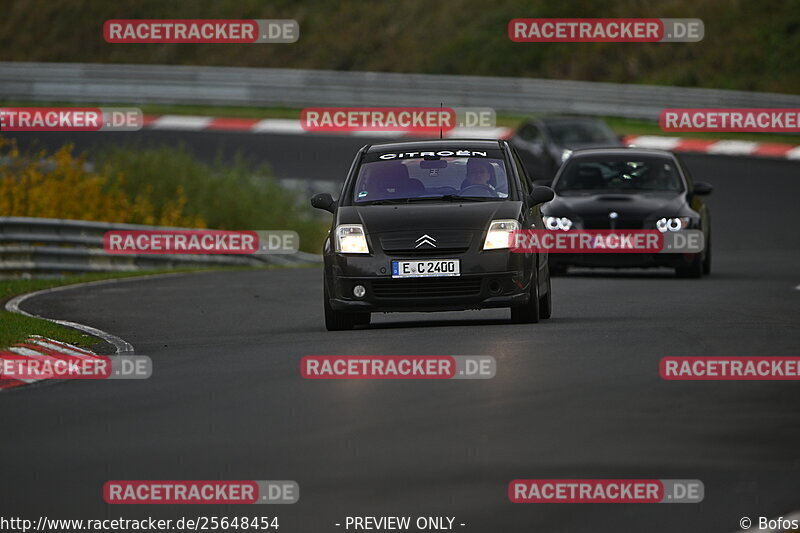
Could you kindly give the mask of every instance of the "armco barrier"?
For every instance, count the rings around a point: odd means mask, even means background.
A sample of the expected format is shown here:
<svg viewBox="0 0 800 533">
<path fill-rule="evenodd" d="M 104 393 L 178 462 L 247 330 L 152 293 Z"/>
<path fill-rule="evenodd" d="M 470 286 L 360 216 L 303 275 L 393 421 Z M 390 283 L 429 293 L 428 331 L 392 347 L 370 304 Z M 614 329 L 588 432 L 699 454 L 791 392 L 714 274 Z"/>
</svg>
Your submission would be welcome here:
<svg viewBox="0 0 800 533">
<path fill-rule="evenodd" d="M 103 234 L 111 230 L 174 230 L 183 228 L 56 219 L 20 217 L 0 217 L 0 277 L 97 272 L 117 272 L 184 267 L 285 265 L 321 262 L 321 256 L 300 252 L 290 255 L 205 255 L 149 254 L 109 254 L 103 250 Z"/>
<path fill-rule="evenodd" d="M 322 106 L 427 106 L 443 104 L 452 107 L 491 107 L 498 111 L 525 113 L 563 113 L 657 119 L 662 108 L 765 107 L 800 108 L 800 96 L 794 95 L 710 89 L 523 78 L 259 68 L 106 64 L 0 62 L 0 99 L 22 101 L 144 104 L 148 103 L 206 105 L 291 107 Z"/>
</svg>

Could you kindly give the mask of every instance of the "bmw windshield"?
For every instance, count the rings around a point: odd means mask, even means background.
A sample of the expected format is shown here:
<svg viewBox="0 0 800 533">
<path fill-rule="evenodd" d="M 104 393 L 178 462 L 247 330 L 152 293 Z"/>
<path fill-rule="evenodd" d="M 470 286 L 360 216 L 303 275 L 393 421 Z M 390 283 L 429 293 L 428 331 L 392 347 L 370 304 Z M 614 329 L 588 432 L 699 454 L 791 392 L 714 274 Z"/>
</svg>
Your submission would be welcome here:
<svg viewBox="0 0 800 533">
<path fill-rule="evenodd" d="M 366 154 L 372 157 L 361 165 L 351 194 L 354 205 L 419 201 L 471 200 L 476 201 L 503 200 L 509 198 L 509 182 L 505 163 L 499 151 L 494 158 L 488 152 L 469 152 L 469 155 L 411 157 L 407 158 L 389 157 L 402 154 Z"/>
<path fill-rule="evenodd" d="M 570 193 L 579 193 L 583 191 L 643 192 L 654 191 L 680 192 L 684 190 L 683 181 L 673 161 L 662 157 L 605 157 L 601 159 L 589 158 L 573 159 L 569 161 L 554 184 L 554 189 L 557 194 Z"/>
</svg>

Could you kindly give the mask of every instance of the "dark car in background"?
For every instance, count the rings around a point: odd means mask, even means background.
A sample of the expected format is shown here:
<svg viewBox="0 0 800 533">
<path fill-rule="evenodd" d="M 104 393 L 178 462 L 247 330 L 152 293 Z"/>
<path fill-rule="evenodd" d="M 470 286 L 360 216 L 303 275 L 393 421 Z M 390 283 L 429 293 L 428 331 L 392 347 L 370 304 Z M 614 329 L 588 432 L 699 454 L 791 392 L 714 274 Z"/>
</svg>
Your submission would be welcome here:
<svg viewBox="0 0 800 533">
<path fill-rule="evenodd" d="M 324 244 L 324 311 L 327 330 L 342 330 L 369 324 L 372 312 L 423 311 L 446 311 L 510 307 L 513 322 L 534 323 L 551 315 L 550 279 L 546 254 L 510 252 L 509 239 L 514 230 L 544 228 L 539 206 L 554 197 L 549 187 L 533 187 L 512 147 L 505 140 L 437 140 L 367 145 L 358 152 L 337 202 L 328 193 L 312 197 L 312 206 L 330 211 L 334 215 L 330 232 Z"/>
<path fill-rule="evenodd" d="M 710 273 L 711 259 L 710 211 L 703 197 L 711 193 L 713 186 L 704 182 L 695 182 L 679 157 L 668 151 L 627 148 L 585 150 L 574 152 L 557 174 L 552 184 L 557 197 L 542 208 L 546 228 L 553 231 L 590 230 L 657 230 L 663 233 L 700 229 L 703 233 L 704 247 L 701 253 L 551 253 L 549 257 L 551 271 L 556 274 L 564 273 L 569 266 L 629 268 L 673 267 L 679 277 L 698 277 Z"/>
<path fill-rule="evenodd" d="M 600 119 L 583 117 L 558 117 L 554 116 L 525 121 L 516 131 L 510 141 L 518 152 L 525 168 L 533 180 L 543 182 L 553 179 L 558 169 L 574 150 L 588 148 L 615 147 L 623 147 L 624 143 L 606 123 Z"/>
</svg>

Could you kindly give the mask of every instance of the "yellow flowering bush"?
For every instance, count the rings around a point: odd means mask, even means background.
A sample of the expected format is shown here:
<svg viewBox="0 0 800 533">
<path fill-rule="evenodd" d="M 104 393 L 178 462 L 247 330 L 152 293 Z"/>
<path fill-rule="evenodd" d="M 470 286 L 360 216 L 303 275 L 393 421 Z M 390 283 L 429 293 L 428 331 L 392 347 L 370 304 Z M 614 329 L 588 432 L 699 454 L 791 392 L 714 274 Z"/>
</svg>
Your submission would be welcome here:
<svg viewBox="0 0 800 533">
<path fill-rule="evenodd" d="M 87 163 L 85 155 L 73 155 L 73 147 L 68 144 L 51 154 L 42 151 L 22 155 L 14 141 L 0 138 L 0 216 L 18 216 L 52 218 L 192 227 L 206 227 L 203 217 L 197 214 L 187 214 L 187 195 L 179 184 L 167 198 L 154 198 L 153 186 L 144 186 L 132 192 L 125 186 L 127 177 L 120 173 L 110 177 L 92 170 Z"/>
</svg>

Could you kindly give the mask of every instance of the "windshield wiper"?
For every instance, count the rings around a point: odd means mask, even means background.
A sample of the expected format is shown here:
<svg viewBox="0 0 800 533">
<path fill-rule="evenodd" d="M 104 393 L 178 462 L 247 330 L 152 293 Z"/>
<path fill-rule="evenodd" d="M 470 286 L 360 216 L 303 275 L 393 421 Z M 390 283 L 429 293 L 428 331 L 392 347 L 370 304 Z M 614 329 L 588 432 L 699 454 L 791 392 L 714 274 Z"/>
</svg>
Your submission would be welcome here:
<svg viewBox="0 0 800 533">
<path fill-rule="evenodd" d="M 430 200 L 434 200 L 438 201 L 441 200 L 454 202 L 463 201 L 469 201 L 480 202 L 490 200 L 494 200 L 497 198 L 485 197 L 467 196 L 463 196 L 451 194 L 446 195 L 431 197 L 420 197 L 408 199 L 409 202 L 417 202 Z"/>
<path fill-rule="evenodd" d="M 408 203 L 409 199 L 382 199 L 384 200 L 379 200 L 364 202 L 356 202 L 355 206 L 356 205 L 380 205 L 395 204 L 399 204 Z"/>
<path fill-rule="evenodd" d="M 465 196 L 446 194 L 448 195 L 437 196 L 421 197 L 394 199 L 384 199 L 367 202 L 359 202 L 355 205 L 377 205 L 400 204 L 429 201 L 448 201 L 452 202 L 465 201 L 480 202 L 492 200 L 497 200 L 500 198 L 487 197 Z"/>
</svg>

